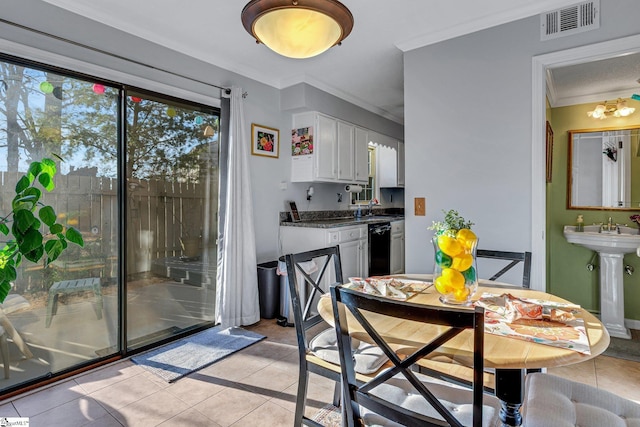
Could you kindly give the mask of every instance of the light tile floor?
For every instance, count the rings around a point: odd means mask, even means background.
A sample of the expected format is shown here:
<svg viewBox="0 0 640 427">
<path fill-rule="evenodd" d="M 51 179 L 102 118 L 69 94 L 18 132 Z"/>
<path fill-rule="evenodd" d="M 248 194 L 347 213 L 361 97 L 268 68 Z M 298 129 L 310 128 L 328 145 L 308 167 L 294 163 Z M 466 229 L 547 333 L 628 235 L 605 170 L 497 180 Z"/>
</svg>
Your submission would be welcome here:
<svg viewBox="0 0 640 427">
<path fill-rule="evenodd" d="M 246 328 L 268 336 L 264 340 L 204 369 L 189 375 L 172 384 L 167 383 L 126 359 L 108 366 L 0 403 L 0 417 L 29 417 L 31 427 L 58 426 L 70 427 L 87 425 L 100 427 L 121 426 L 143 427 L 150 426 L 187 426 L 191 427 L 292 426 L 297 386 L 297 357 L 295 329 L 278 327 L 273 320 L 262 320 L 259 324 Z M 549 369 L 550 373 L 587 383 L 636 401 L 640 402 L 640 363 L 600 356 L 592 360 L 563 368 Z M 307 412 L 310 416 L 332 399 L 333 388 L 331 381 L 313 375 L 308 396 L 309 406 Z"/>
</svg>

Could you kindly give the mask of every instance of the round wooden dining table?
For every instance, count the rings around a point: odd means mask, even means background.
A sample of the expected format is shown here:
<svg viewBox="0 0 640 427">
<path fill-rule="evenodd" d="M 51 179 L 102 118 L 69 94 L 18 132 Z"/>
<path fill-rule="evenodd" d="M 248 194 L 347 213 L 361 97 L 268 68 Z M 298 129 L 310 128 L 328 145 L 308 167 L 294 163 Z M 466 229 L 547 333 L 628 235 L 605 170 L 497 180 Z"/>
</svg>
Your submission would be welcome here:
<svg viewBox="0 0 640 427">
<path fill-rule="evenodd" d="M 608 347 L 610 339 L 606 328 L 595 316 L 586 310 L 579 308 L 575 316 L 583 319 L 585 330 L 589 340 L 590 354 L 585 354 L 569 349 L 504 336 L 485 333 L 484 340 L 484 367 L 495 369 L 495 392 L 502 405 L 500 416 L 504 426 L 520 426 L 522 422 L 520 411 L 524 398 L 524 378 L 526 370 L 565 366 L 586 361 L 599 355 Z M 397 342 L 396 352 L 410 351 L 418 343 L 429 342 L 434 333 L 436 326 L 428 325 L 420 328 L 407 324 L 404 328 L 402 319 L 387 319 L 375 326 L 382 335 L 392 336 Z M 481 280 L 474 298 L 479 298 L 484 292 L 499 295 L 505 293 L 518 297 L 570 304 L 570 302 L 552 294 L 514 286 L 504 283 Z M 472 332 L 466 331 L 437 351 L 464 365 L 471 366 L 473 350 Z M 439 299 L 439 295 L 432 285 L 426 290 L 411 297 L 409 301 L 413 303 L 437 306 L 444 306 Z M 318 302 L 318 310 L 323 319 L 331 325 L 335 325 L 330 296 L 327 292 Z M 431 275 L 399 275 L 391 277 L 431 282 Z"/>
</svg>

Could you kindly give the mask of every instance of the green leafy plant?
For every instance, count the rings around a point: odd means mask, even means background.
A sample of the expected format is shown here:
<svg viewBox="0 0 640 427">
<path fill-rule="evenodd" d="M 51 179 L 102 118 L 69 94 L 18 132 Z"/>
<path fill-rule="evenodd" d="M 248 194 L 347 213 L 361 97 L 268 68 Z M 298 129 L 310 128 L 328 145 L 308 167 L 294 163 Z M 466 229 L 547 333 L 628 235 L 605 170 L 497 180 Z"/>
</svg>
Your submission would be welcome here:
<svg viewBox="0 0 640 427">
<path fill-rule="evenodd" d="M 430 230 L 435 230 L 435 236 L 445 234 L 453 236 L 461 229 L 470 229 L 474 224 L 473 222 L 465 220 L 456 210 L 452 210 L 446 211 L 441 211 L 445 214 L 444 221 L 433 221 L 431 226 L 427 228 Z"/>
<path fill-rule="evenodd" d="M 55 188 L 54 177 L 57 172 L 56 163 L 47 157 L 39 161 L 31 162 L 27 173 L 19 179 L 15 187 L 15 195 L 11 204 L 11 211 L 5 216 L 0 219 L 0 232 L 9 238 L 0 252 L 0 302 L 3 302 L 11 289 L 11 281 L 15 280 L 17 276 L 16 268 L 20 266 L 23 258 L 35 263 L 40 261 L 46 253 L 45 266 L 57 259 L 68 246 L 69 241 L 82 247 L 84 243 L 81 233 L 73 227 L 65 227 L 57 221 L 57 215 L 52 207 L 41 202 L 42 193 L 37 184 L 49 192 Z M 48 229 L 48 233 L 44 234 L 40 231 L 44 224 Z"/>
</svg>

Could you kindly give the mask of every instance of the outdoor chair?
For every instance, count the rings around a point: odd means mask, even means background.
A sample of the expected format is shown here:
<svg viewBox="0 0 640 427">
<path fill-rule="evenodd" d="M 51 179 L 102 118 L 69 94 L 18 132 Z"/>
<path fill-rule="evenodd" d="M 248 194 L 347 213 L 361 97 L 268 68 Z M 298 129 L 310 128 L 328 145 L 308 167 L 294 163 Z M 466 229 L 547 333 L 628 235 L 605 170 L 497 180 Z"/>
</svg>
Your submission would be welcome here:
<svg viewBox="0 0 640 427">
<path fill-rule="evenodd" d="M 10 376 L 10 354 L 7 339 L 11 339 L 25 357 L 30 359 L 33 355 L 19 333 L 15 328 L 7 315 L 17 311 L 29 308 L 30 304 L 25 298 L 17 294 L 8 294 L 4 302 L 0 304 L 0 354 L 2 358 L 4 370 L 4 376 L 7 380 Z"/>
<path fill-rule="evenodd" d="M 523 426 L 530 427 L 572 427 L 633 426 L 640 425 L 640 404 L 609 392 L 585 384 L 548 374 L 540 373 L 527 374 L 525 385 L 525 401 L 523 407 Z"/>
<path fill-rule="evenodd" d="M 296 331 L 299 356 L 299 375 L 294 426 L 307 425 L 320 427 L 320 425 L 305 415 L 306 401 L 310 372 L 320 375 L 335 381 L 333 405 L 340 406 L 341 392 L 340 384 L 341 374 L 335 328 L 322 328 L 323 321 L 316 309 L 318 299 L 329 288 L 343 283 L 339 246 L 334 246 L 285 256 L 288 283 L 291 296 L 291 303 Z M 387 360 L 382 351 L 373 345 L 362 342 L 354 346 L 353 353 L 360 376 L 377 372 Z"/>
<path fill-rule="evenodd" d="M 338 339 L 340 362 L 343 367 L 343 411 L 348 426 L 376 425 L 407 426 L 500 426 L 499 414 L 500 406 L 498 398 L 483 393 L 484 320 L 484 309 L 480 307 L 474 309 L 428 306 L 362 293 L 339 286 L 331 289 L 332 302 Z M 413 370 L 414 365 L 465 330 L 473 331 L 473 354 L 468 355 L 473 361 L 473 383 L 470 389 L 421 375 Z M 349 351 L 352 339 L 350 332 L 361 339 L 374 342 L 382 349 L 392 363 L 392 367 L 381 372 L 365 383 L 359 383 L 356 378 L 353 361 Z M 401 326 L 419 331 L 428 328 L 434 335 L 427 343 L 415 338 L 410 343 L 394 336 L 392 331 L 385 335 L 380 333 L 380 326 L 396 323 L 400 320 L 412 322 Z"/>
</svg>

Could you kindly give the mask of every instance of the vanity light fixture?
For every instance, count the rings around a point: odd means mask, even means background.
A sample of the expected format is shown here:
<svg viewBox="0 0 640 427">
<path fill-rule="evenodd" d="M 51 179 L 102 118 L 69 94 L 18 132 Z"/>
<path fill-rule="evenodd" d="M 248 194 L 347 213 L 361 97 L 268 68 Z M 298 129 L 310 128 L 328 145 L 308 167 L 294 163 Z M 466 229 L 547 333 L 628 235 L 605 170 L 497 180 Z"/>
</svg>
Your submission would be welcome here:
<svg viewBox="0 0 640 427">
<path fill-rule="evenodd" d="M 605 119 L 610 116 L 619 117 L 625 117 L 630 115 L 635 112 L 635 108 L 627 106 L 626 100 L 620 98 L 615 102 L 610 102 L 606 101 L 603 103 L 596 106 L 593 111 L 587 112 L 588 116 L 597 119 Z"/>
<path fill-rule="evenodd" d="M 351 12 L 341 3 L 335 0 L 252 0 L 244 8 L 241 14 L 241 18 L 244 28 L 255 38 L 257 43 L 261 43 L 277 53 L 286 57 L 298 59 L 308 58 L 321 54 L 336 44 L 339 45 L 351 32 L 354 22 Z"/>
</svg>

